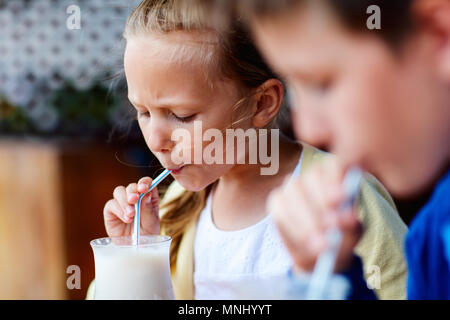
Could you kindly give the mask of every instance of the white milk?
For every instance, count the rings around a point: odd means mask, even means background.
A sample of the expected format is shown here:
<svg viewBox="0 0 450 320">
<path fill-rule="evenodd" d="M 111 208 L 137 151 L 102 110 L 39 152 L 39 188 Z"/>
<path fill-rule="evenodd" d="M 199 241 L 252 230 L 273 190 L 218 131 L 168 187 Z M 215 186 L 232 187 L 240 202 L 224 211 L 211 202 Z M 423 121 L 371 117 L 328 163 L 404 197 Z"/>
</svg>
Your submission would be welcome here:
<svg viewBox="0 0 450 320">
<path fill-rule="evenodd" d="M 114 239 L 115 244 L 108 238 L 98 239 L 91 242 L 94 251 L 95 269 L 95 299 L 145 299 L 149 300 L 170 299 L 174 299 L 173 291 L 170 274 L 169 251 L 171 241 L 170 237 L 158 236 L 142 236 L 138 247 L 131 245 L 131 238 L 122 238 Z"/>
</svg>

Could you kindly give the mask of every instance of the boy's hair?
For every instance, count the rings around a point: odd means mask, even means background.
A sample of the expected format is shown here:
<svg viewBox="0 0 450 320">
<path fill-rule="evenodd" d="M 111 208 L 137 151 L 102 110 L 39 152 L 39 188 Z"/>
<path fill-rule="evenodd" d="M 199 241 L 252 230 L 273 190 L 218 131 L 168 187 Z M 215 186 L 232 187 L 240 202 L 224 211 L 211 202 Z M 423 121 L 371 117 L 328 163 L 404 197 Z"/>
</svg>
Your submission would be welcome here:
<svg viewBox="0 0 450 320">
<path fill-rule="evenodd" d="M 194 43 L 202 49 L 197 50 L 190 45 L 187 49 L 180 47 L 181 52 L 184 56 L 190 49 L 200 53 L 207 63 L 212 63 L 218 75 L 236 81 L 243 90 L 243 96 L 236 106 L 242 106 L 246 100 L 246 95 L 269 79 L 277 78 L 265 62 L 252 42 L 249 34 L 240 20 L 235 19 L 230 27 L 226 29 L 219 28 L 211 21 L 210 8 L 200 1 L 172 0 L 145 0 L 130 14 L 124 32 L 124 38 L 129 39 L 134 36 L 150 34 L 164 34 L 176 31 L 182 31 L 197 32 L 210 35 L 204 43 Z M 161 230 L 172 237 L 170 255 L 171 269 L 176 267 L 177 254 L 182 237 L 188 223 L 196 219 L 204 207 L 210 187 L 198 192 L 185 191 L 181 195 L 166 203 L 161 208 L 167 210 L 161 220 Z"/>
<path fill-rule="evenodd" d="M 279 17 L 286 13 L 292 12 L 292 10 L 310 2 L 320 2 L 332 9 L 332 10 L 345 26 L 354 31 L 363 32 L 370 32 L 376 34 L 392 46 L 396 46 L 411 31 L 414 25 L 412 20 L 411 9 L 414 0 L 235 0 L 234 5 L 238 7 L 239 11 L 246 15 L 250 15 L 267 18 L 274 17 Z M 366 25 L 366 21 L 370 14 L 367 12 L 367 8 L 372 5 L 376 5 L 380 8 L 381 16 L 381 29 L 369 30 Z M 223 0 L 215 0 L 222 5 L 226 5 Z M 227 3 L 228 7 L 233 1 Z"/>
</svg>

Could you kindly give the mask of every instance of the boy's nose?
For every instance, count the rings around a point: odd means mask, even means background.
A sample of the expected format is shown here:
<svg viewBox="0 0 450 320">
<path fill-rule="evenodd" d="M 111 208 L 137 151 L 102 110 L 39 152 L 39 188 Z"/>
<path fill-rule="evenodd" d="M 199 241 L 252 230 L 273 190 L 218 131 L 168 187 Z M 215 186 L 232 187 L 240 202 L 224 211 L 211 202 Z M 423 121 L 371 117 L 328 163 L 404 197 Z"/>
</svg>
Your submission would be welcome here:
<svg viewBox="0 0 450 320">
<path fill-rule="evenodd" d="M 309 144 L 317 146 L 330 147 L 331 140 L 329 124 L 325 118 L 318 115 L 313 112 L 311 112 L 305 108 L 301 109 L 295 109 L 293 114 L 295 132 L 298 138 L 303 141 Z"/>
</svg>

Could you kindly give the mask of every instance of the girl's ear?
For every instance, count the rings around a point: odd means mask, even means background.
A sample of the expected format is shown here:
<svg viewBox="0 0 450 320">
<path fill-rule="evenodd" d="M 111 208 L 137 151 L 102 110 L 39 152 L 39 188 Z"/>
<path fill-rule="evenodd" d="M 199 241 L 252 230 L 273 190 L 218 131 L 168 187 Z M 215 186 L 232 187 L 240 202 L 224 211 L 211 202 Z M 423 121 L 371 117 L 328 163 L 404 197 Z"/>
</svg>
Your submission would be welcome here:
<svg viewBox="0 0 450 320">
<path fill-rule="evenodd" d="M 446 82 L 450 85 L 450 1 L 446 0 L 416 0 L 413 7 L 414 14 L 417 18 L 419 24 L 421 28 L 425 28 L 426 32 L 437 40 L 438 45 L 436 47 L 437 49 L 436 54 L 437 62 L 436 67 L 438 68 L 437 72 L 441 75 Z"/>
<path fill-rule="evenodd" d="M 272 121 L 277 115 L 281 106 L 283 100 L 284 94 L 283 85 L 279 80 L 275 79 L 269 79 L 259 86 L 257 90 L 256 99 L 254 106 L 254 112 L 253 116 L 252 121 L 253 126 L 259 128 L 264 127 Z"/>
</svg>

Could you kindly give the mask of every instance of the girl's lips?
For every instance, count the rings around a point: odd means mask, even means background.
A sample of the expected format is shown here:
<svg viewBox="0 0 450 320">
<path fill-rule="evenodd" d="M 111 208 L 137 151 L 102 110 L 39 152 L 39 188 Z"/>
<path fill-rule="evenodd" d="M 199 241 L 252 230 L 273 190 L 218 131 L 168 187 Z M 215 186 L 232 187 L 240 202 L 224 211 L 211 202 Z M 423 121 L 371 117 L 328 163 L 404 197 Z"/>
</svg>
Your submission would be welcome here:
<svg viewBox="0 0 450 320">
<path fill-rule="evenodd" d="M 184 167 L 183 165 L 182 167 L 175 169 L 170 169 L 172 174 L 176 175 L 179 174 Z"/>
</svg>

